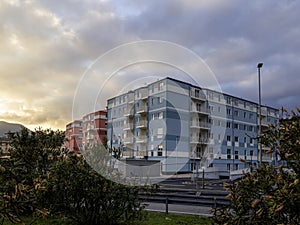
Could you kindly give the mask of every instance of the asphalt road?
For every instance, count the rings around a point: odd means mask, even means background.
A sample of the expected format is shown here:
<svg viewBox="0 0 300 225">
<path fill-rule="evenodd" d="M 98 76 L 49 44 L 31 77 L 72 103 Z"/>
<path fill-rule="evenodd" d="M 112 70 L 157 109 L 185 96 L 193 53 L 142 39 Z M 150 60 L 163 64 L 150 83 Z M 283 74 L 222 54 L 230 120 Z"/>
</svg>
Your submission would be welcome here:
<svg viewBox="0 0 300 225">
<path fill-rule="evenodd" d="M 185 214 L 203 216 L 208 217 L 212 216 L 211 211 L 210 213 L 211 208 L 209 207 L 198 206 L 182 205 L 172 204 L 168 204 L 168 212 L 170 213 L 181 214 Z M 162 212 L 166 212 L 166 204 L 160 203 L 152 203 L 146 202 L 148 203 L 144 203 L 147 205 L 145 209 L 146 210 L 151 211 Z"/>
</svg>

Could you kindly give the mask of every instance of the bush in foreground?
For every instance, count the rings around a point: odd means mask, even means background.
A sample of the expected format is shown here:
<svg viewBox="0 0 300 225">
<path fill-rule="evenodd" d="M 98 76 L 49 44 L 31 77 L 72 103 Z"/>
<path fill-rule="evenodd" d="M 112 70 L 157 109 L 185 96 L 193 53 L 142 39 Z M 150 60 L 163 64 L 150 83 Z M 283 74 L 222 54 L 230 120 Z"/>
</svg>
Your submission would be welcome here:
<svg viewBox="0 0 300 225">
<path fill-rule="evenodd" d="M 300 110 L 297 109 L 298 113 L 292 112 L 292 116 L 280 120 L 279 127 L 274 125 L 270 127 L 269 131 L 265 133 L 262 139 L 262 143 L 270 148 L 269 153 L 276 156 L 281 164 L 277 167 L 270 165 L 261 165 L 255 172 L 245 175 L 243 179 L 235 183 L 225 185 L 229 193 L 227 197 L 231 203 L 229 207 L 222 207 L 214 210 L 215 215 L 213 220 L 217 224 L 300 224 L 300 149 Z"/>
</svg>

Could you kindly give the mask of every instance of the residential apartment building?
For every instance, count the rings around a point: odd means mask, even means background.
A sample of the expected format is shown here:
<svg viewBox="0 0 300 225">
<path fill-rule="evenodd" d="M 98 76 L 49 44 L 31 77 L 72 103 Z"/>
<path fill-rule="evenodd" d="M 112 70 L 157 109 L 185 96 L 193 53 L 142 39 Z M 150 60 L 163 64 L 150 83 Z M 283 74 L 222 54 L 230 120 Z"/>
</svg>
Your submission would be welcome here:
<svg viewBox="0 0 300 225">
<path fill-rule="evenodd" d="M 101 144 L 106 139 L 107 131 L 106 127 L 107 119 L 107 110 L 99 110 L 94 112 L 84 115 L 81 120 L 76 120 L 66 125 L 66 136 L 67 142 L 66 140 L 65 146 L 67 150 L 72 151 L 79 152 L 80 148 L 89 147 L 95 145 Z"/>
<path fill-rule="evenodd" d="M 97 144 L 101 144 L 106 139 L 107 131 L 106 125 L 107 121 L 107 111 L 105 110 L 98 110 L 100 111 L 93 112 L 83 116 L 82 121 L 82 126 L 83 138 L 82 142 L 83 146 L 89 146 Z"/>
<path fill-rule="evenodd" d="M 66 130 L 65 134 L 66 138 L 65 147 L 67 151 L 75 151 L 77 154 L 82 146 L 82 139 L 83 135 L 82 130 L 82 121 L 80 120 L 75 120 L 66 125 Z"/>
<path fill-rule="evenodd" d="M 207 170 L 231 171 L 250 167 L 258 163 L 258 145 L 257 141 L 259 116 L 257 103 L 240 98 L 190 84 L 182 81 L 168 77 L 112 98 L 107 101 L 108 108 L 107 135 L 109 146 L 122 149 L 122 159 L 139 159 L 156 160 L 161 164 L 161 173 L 191 172 L 203 167 Z M 267 106 L 262 106 L 262 128 L 267 128 L 268 124 L 278 122 L 278 110 Z M 274 162 L 275 159 L 273 155 L 266 154 L 267 149 L 263 147 L 262 162 Z"/>
</svg>

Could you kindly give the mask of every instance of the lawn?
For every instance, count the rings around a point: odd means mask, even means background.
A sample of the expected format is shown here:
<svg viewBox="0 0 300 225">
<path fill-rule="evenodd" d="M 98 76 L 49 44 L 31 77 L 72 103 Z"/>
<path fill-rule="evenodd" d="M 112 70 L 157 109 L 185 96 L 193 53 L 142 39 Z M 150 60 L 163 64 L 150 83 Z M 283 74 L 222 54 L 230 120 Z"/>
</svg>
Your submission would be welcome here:
<svg viewBox="0 0 300 225">
<path fill-rule="evenodd" d="M 205 217 L 193 216 L 189 215 L 169 214 L 154 212 L 147 212 L 147 216 L 145 221 L 139 224 L 144 225 L 188 225 L 211 224 L 210 219 Z"/>
<path fill-rule="evenodd" d="M 209 218 L 188 215 L 170 214 L 161 213 L 155 212 L 145 212 L 146 216 L 146 217 L 143 222 L 139 222 L 135 225 L 192 225 L 211 224 Z M 65 219 L 59 218 L 55 217 L 57 218 L 52 218 L 46 219 L 48 220 L 37 218 L 35 221 L 34 218 L 24 218 L 25 225 L 29 224 L 34 225 L 55 225 L 57 224 L 62 225 L 66 225 L 69 223 L 66 223 Z M 5 221 L 3 225 L 12 225 L 13 223 Z"/>
</svg>

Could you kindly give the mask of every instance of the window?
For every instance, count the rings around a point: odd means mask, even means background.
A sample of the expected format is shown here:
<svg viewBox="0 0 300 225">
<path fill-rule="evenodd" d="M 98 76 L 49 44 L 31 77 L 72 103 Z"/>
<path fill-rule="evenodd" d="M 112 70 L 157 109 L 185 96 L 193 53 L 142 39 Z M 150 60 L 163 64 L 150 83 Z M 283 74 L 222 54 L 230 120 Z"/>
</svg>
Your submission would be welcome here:
<svg viewBox="0 0 300 225">
<path fill-rule="evenodd" d="M 247 143 L 247 139 L 248 138 L 244 137 L 244 143 Z"/>
<path fill-rule="evenodd" d="M 218 135 L 218 139 L 220 142 L 221 138 L 221 135 L 219 133 Z"/>
<path fill-rule="evenodd" d="M 231 141 L 231 136 L 228 135 L 227 137 L 227 141 Z"/>
<path fill-rule="evenodd" d="M 218 106 L 218 112 L 221 112 L 221 108 L 222 107 Z"/>
<path fill-rule="evenodd" d="M 163 119 L 163 112 L 159 112 L 158 114 L 158 118 L 161 119 Z"/>
<path fill-rule="evenodd" d="M 153 120 L 155 120 L 155 115 L 156 114 L 152 113 L 151 118 Z"/>
<path fill-rule="evenodd" d="M 213 106 L 209 106 L 209 108 L 211 111 L 212 113 L 214 111 L 214 107 Z"/>
<path fill-rule="evenodd" d="M 164 145 L 160 144 L 158 146 L 158 156 L 162 156 L 163 146 Z"/>
<path fill-rule="evenodd" d="M 227 115 L 231 115 L 231 109 L 227 109 Z"/>
<path fill-rule="evenodd" d="M 162 101 L 161 97 L 156 98 L 158 99 L 158 103 L 162 103 Z"/>
<path fill-rule="evenodd" d="M 158 128 L 157 131 L 157 138 L 162 138 L 163 136 L 163 128 Z"/>
<path fill-rule="evenodd" d="M 231 149 L 227 149 L 227 159 L 231 159 Z"/>
<path fill-rule="evenodd" d="M 151 105 L 154 105 L 154 98 L 151 98 Z"/>
<path fill-rule="evenodd" d="M 221 122 L 222 121 L 218 120 L 218 126 L 221 126 Z"/>
<path fill-rule="evenodd" d="M 234 116 L 238 116 L 239 114 L 239 113 L 236 109 L 234 112 Z"/>
<path fill-rule="evenodd" d="M 196 105 L 196 110 L 200 112 L 201 110 L 201 105 L 202 104 L 198 103 Z"/>
<path fill-rule="evenodd" d="M 231 122 L 227 122 L 226 125 L 227 128 L 231 128 Z"/>
<path fill-rule="evenodd" d="M 231 98 L 228 97 L 226 100 L 227 105 L 228 104 L 231 104 Z"/>
<path fill-rule="evenodd" d="M 152 93 L 154 93 L 154 85 L 152 85 L 151 88 Z"/>
<path fill-rule="evenodd" d="M 221 95 L 219 93 L 218 98 L 219 103 L 221 100 Z"/>
<path fill-rule="evenodd" d="M 239 159 L 239 154 L 238 156 L 239 152 L 237 151 L 235 151 L 235 159 Z"/>
<path fill-rule="evenodd" d="M 246 118 L 246 112 L 244 112 L 244 118 Z"/>
<path fill-rule="evenodd" d="M 253 119 L 253 114 L 251 112 L 249 115 L 249 119 Z"/>
<path fill-rule="evenodd" d="M 253 126 L 250 125 L 249 127 L 249 131 L 251 131 L 252 132 L 253 130 Z"/>
<path fill-rule="evenodd" d="M 235 136 L 235 142 L 239 142 L 239 140 L 238 136 Z"/>
<path fill-rule="evenodd" d="M 237 106 L 238 106 L 238 99 L 235 99 L 234 101 L 234 105 Z"/>
<path fill-rule="evenodd" d="M 238 129 L 238 124 L 236 123 L 234 123 L 234 129 Z"/>
<path fill-rule="evenodd" d="M 198 98 L 199 98 L 200 94 L 200 91 L 199 90 L 195 90 L 195 97 Z"/>
<path fill-rule="evenodd" d="M 159 84 L 158 90 L 159 88 L 159 91 L 163 89 L 164 84 L 165 83 L 161 82 Z"/>
<path fill-rule="evenodd" d="M 246 110 L 246 106 L 247 106 L 245 101 L 244 103 L 244 107 Z"/>
</svg>

